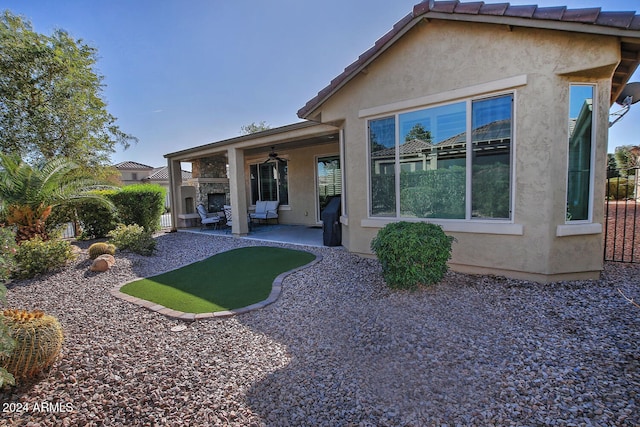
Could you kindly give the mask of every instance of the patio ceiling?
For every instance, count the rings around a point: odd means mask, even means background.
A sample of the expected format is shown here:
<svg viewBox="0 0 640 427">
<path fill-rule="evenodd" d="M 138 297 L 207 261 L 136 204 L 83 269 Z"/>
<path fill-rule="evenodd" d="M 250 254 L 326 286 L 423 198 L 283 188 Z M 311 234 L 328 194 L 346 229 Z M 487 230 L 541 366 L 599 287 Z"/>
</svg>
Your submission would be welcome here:
<svg viewBox="0 0 640 427">
<path fill-rule="evenodd" d="M 266 154 L 270 152 L 272 147 L 274 147 L 275 151 L 284 151 L 311 146 L 316 146 L 338 142 L 339 138 L 338 133 L 323 135 L 309 138 L 285 142 L 279 143 L 269 144 L 248 149 L 245 152 L 246 155 Z"/>
</svg>

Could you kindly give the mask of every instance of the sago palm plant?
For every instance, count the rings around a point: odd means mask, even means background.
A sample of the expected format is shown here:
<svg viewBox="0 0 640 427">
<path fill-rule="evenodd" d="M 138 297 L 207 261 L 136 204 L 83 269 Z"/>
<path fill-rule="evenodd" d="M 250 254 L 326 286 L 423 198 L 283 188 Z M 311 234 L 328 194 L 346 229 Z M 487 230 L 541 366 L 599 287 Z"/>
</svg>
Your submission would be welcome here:
<svg viewBox="0 0 640 427">
<path fill-rule="evenodd" d="M 44 241 L 48 239 L 44 223 L 54 207 L 64 205 L 69 205 L 87 198 L 99 200 L 103 203 L 110 204 L 110 202 L 95 192 L 96 189 L 113 188 L 97 180 L 88 172 L 66 158 L 55 158 L 38 165 L 33 166 L 12 155 L 0 154 L 0 212 L 8 224 L 17 226 L 17 233 L 16 240 L 20 242 L 40 235 Z"/>
</svg>

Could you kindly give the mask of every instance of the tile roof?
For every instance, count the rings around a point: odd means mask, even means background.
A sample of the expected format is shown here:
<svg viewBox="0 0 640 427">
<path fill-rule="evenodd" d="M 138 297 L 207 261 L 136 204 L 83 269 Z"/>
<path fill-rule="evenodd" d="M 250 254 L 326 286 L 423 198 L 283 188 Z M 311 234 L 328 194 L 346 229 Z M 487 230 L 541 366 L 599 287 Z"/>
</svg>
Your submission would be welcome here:
<svg viewBox="0 0 640 427">
<path fill-rule="evenodd" d="M 500 141 L 510 139 L 512 130 L 511 119 L 504 119 L 489 123 L 472 130 L 472 142 L 483 142 Z M 463 132 L 440 142 L 436 145 L 443 146 L 456 145 L 466 143 L 466 132 Z"/>
<path fill-rule="evenodd" d="M 163 166 L 165 167 L 154 168 L 151 174 L 145 179 L 149 180 L 158 181 L 168 181 L 169 177 L 168 166 Z M 182 170 L 182 180 L 184 181 L 188 180 L 192 178 L 192 173 L 188 171 Z"/>
<path fill-rule="evenodd" d="M 399 145 L 399 155 L 402 156 L 408 155 L 416 153 L 421 153 L 431 148 L 433 144 L 429 142 L 416 139 L 414 139 Z M 383 158 L 391 156 L 395 156 L 395 147 L 393 147 L 371 153 L 373 158 Z"/>
<path fill-rule="evenodd" d="M 136 162 L 132 161 L 125 161 L 114 165 L 115 168 L 120 169 L 139 169 L 137 170 L 146 169 L 153 169 L 153 167 Z"/>
<path fill-rule="evenodd" d="M 614 74 L 612 85 L 612 104 L 640 62 L 640 16 L 633 11 L 623 12 L 609 12 L 596 8 L 569 9 L 565 6 L 551 7 L 540 7 L 536 5 L 518 6 L 507 3 L 461 2 L 457 0 L 426 0 L 414 6 L 413 11 L 396 23 L 391 30 L 375 42 L 374 46 L 362 54 L 326 87 L 297 112 L 299 117 L 308 119 L 319 106 L 407 31 L 424 18 L 445 19 L 463 19 L 480 22 L 500 22 L 509 23 L 513 25 L 539 27 L 589 33 L 597 33 L 631 37 L 638 40 L 633 43 L 626 41 L 621 42 L 622 60 Z"/>
</svg>

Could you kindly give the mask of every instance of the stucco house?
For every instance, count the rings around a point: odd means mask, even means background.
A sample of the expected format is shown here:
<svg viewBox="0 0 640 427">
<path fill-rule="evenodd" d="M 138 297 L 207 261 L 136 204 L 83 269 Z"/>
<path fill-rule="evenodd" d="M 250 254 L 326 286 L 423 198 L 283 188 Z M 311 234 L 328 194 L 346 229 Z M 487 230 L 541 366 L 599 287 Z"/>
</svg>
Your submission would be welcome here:
<svg viewBox="0 0 640 427">
<path fill-rule="evenodd" d="M 423 1 L 299 110 L 300 123 L 167 154 L 174 204 L 184 213 L 187 202 L 208 204 L 211 197 L 223 198 L 234 207 L 233 234 L 247 234 L 247 212 L 257 200 L 280 200 L 280 223 L 319 224 L 323 185 L 329 179 L 342 200 L 342 245 L 351 252 L 371 256 L 370 241 L 381 227 L 398 220 L 435 222 L 456 239 L 450 267 L 456 271 L 495 274 L 544 282 L 567 279 L 597 278 L 603 266 L 603 228 L 609 109 L 640 62 L 640 16 L 633 12 L 603 12 L 600 8 L 576 9 L 450 1 Z M 180 177 L 180 161 L 193 163 L 193 182 L 185 186 Z M 280 160 L 269 161 L 273 150 Z M 180 227 L 178 216 L 174 218 L 174 227 Z"/>
<path fill-rule="evenodd" d="M 120 173 L 120 179 L 123 185 L 139 184 L 144 179 L 148 177 L 152 172 L 154 168 L 151 166 L 132 161 L 126 161 L 115 164 L 113 167 Z"/>
<path fill-rule="evenodd" d="M 169 171 L 168 166 L 154 167 L 134 161 L 124 161 L 113 166 L 120 174 L 120 180 L 123 185 L 128 185 L 144 183 L 150 183 L 159 185 L 167 190 L 165 204 L 166 207 L 170 207 L 170 202 L 171 198 L 170 193 Z M 191 172 L 182 170 L 182 174 L 181 179 L 186 182 L 191 179 Z"/>
</svg>

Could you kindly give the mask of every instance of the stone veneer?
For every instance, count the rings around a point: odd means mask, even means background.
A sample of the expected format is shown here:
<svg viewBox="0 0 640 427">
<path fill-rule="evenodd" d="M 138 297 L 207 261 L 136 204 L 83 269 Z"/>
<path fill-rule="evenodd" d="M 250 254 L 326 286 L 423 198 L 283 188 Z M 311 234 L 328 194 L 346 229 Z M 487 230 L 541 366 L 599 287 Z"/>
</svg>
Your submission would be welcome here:
<svg viewBox="0 0 640 427">
<path fill-rule="evenodd" d="M 202 204 L 208 207 L 208 194 L 225 194 L 226 198 L 226 204 L 230 204 L 230 187 L 227 175 L 227 157 L 223 155 L 217 156 L 206 157 L 198 159 L 192 163 L 192 182 L 196 189 L 196 204 Z"/>
<path fill-rule="evenodd" d="M 227 160 L 226 156 L 212 156 L 198 159 L 192 163 L 192 178 L 227 178 Z"/>
</svg>

